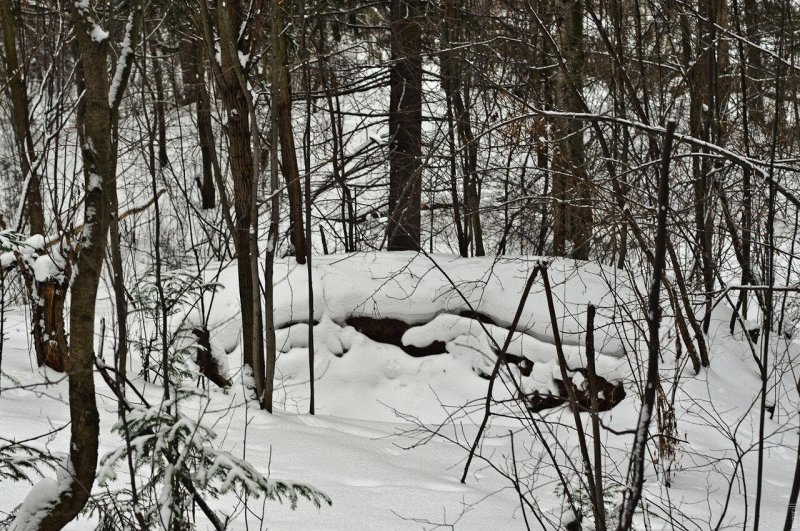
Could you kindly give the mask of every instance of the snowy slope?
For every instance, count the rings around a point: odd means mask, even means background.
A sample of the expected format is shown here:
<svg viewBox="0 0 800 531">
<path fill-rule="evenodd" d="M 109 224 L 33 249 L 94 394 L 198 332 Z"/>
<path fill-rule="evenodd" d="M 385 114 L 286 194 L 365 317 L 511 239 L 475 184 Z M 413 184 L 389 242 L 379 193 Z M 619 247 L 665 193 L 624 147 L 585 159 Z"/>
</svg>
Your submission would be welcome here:
<svg viewBox="0 0 800 531">
<path fill-rule="evenodd" d="M 570 482 L 577 482 L 574 466 L 579 460 L 571 413 L 560 407 L 535 416 L 543 432 L 541 439 L 516 419 L 495 416 L 465 485 L 458 482 L 481 415 L 488 381 L 478 375 L 492 355 L 488 339 L 476 320 L 457 316 L 469 306 L 427 257 L 403 253 L 371 254 L 315 258 L 316 417 L 308 415 L 307 314 L 306 270 L 287 261 L 279 263 L 275 300 L 279 343 L 277 413 L 271 417 L 245 400 L 238 339 L 238 298 L 234 265 L 206 275 L 225 287 L 206 300 L 213 347 L 225 357 L 234 386 L 227 393 L 212 387 L 205 398 L 184 403 L 183 412 L 215 429 L 219 447 L 246 458 L 269 477 L 309 483 L 329 495 L 334 505 L 317 510 L 302 501 L 297 509 L 250 499 L 247 512 L 232 494 L 212 503 L 221 513 L 234 515 L 230 529 L 256 529 L 263 514 L 265 527 L 276 529 L 419 529 L 451 524 L 458 529 L 523 529 L 525 525 L 516 491 L 499 472 L 509 472 L 512 429 L 522 485 L 545 515 L 544 528 L 556 530 L 565 507 L 546 448 L 553 449 Z M 647 525 L 652 529 L 672 529 L 661 517 L 671 512 L 680 529 L 706 529 L 710 527 L 740 528 L 746 517 L 752 519 L 758 413 L 754 405 L 760 385 L 753 359 L 739 331 L 732 337 L 725 327 L 730 314 L 720 306 L 710 332 L 712 367 L 698 376 L 683 375 L 676 392 L 677 431 L 681 439 L 669 490 L 650 467 L 646 487 Z M 582 366 L 583 321 L 587 302 L 599 305 L 597 337 L 600 373 L 626 383 L 628 398 L 600 416 L 604 425 L 622 434 L 603 430 L 609 499 L 619 495 L 613 484 L 624 480 L 629 446 L 639 407 L 635 379 L 641 359 L 633 348 L 644 348 L 633 321 L 638 318 L 635 287 L 613 275 L 613 270 L 556 259 L 550 264 L 560 326 L 564 333 L 569 363 Z M 67 426 L 66 382 L 58 375 L 37 369 L 28 348 L 26 318 L 20 310 L 7 314 L 3 371 L 18 382 L 4 379 L 0 405 L 1 436 L 21 440 Z M 486 329 L 497 339 L 503 339 L 524 284 L 537 259 L 459 259 L 438 254 L 434 257 L 474 309 L 498 323 Z M 762 529 L 782 527 L 794 467 L 798 401 L 790 371 L 772 377 L 770 400 L 777 403 L 775 418 L 765 420 L 768 439 Z M 540 281 L 536 281 L 510 350 L 534 361 L 531 377 L 516 375 L 529 390 L 548 388 L 557 369 L 549 319 Z M 396 346 L 374 342 L 344 323 L 352 315 L 398 318 L 412 324 L 403 342 L 423 344 L 434 338 L 447 342 L 447 352 L 415 359 Z M 116 420 L 116 401 L 98 375 L 98 400 L 101 413 L 101 453 L 109 452 L 121 443 L 109 430 Z M 0 511 L 11 512 L 31 490 L 27 484 L 0 483 Z M 799 353 L 795 344 L 774 340 L 775 366 L 786 369 Z M 51 452 L 64 452 L 68 443 L 67 429 L 34 444 Z M 670 394 L 676 364 L 667 356 L 661 365 L 665 392 Z M 152 403 L 160 399 L 160 386 L 134 380 Z M 495 399 L 510 398 L 514 393 L 507 380 L 495 390 Z M 92 519 L 74 522 L 70 529 L 94 529 Z M 669 318 L 664 325 L 665 344 L 675 339 Z M 496 411 L 520 415 L 518 406 L 507 403 Z M 110 310 L 106 300 L 98 303 L 102 315 Z M 744 468 L 746 483 L 731 474 Z M 730 484 L 732 495 L 722 516 Z M 125 471 L 120 469 L 118 482 L 125 482 Z M 540 525 L 527 514 L 533 529 Z M 189 318 L 200 321 L 197 310 Z"/>
</svg>

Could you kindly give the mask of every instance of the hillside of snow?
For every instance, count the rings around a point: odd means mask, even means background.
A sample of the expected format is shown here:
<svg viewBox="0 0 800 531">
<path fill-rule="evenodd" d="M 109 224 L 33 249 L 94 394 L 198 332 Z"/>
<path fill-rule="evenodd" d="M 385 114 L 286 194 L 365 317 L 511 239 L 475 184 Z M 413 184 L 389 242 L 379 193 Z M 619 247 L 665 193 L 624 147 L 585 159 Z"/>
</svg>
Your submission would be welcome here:
<svg viewBox="0 0 800 531">
<path fill-rule="evenodd" d="M 210 330 L 211 348 L 234 385 L 225 391 L 205 381 L 198 395 L 180 402 L 180 412 L 216 432 L 214 446 L 245 459 L 270 478 L 306 483 L 329 495 L 333 504 L 317 509 L 302 499 L 296 508 L 230 493 L 210 502 L 232 529 L 429 529 L 452 526 L 457 529 L 558 529 L 571 520 L 555 466 L 559 466 L 570 484 L 577 484 L 580 459 L 572 414 L 563 404 L 532 414 L 518 398 L 515 380 L 524 393 L 558 394 L 559 369 L 542 278 L 536 278 L 507 352 L 530 363 L 511 364 L 494 387 L 493 417 L 464 484 L 459 481 L 482 415 L 489 375 L 496 360 L 494 342 L 503 345 L 527 279 L 536 266 L 546 264 L 569 368 L 585 368 L 586 305 L 598 306 L 595 335 L 598 375 L 625 388 L 627 398 L 601 414 L 608 507 L 618 504 L 639 408 L 645 346 L 640 298 L 645 282 L 616 275 L 615 269 L 563 259 L 519 258 L 463 258 L 407 253 L 364 253 L 313 258 L 316 415 L 309 415 L 308 324 L 309 318 L 307 270 L 287 259 L 276 264 L 274 303 L 278 345 L 275 415 L 258 410 L 246 385 L 250 377 L 242 367 L 235 263 L 205 268 L 202 281 L 217 286 L 171 315 L 172 331 L 204 325 Z M 666 348 L 661 361 L 663 394 L 674 397 L 678 442 L 672 461 L 648 467 L 643 512 L 635 520 L 638 529 L 739 529 L 752 517 L 760 378 L 742 330 L 728 331 L 729 309 L 718 306 L 709 331 L 711 367 L 696 376 Z M 64 376 L 37 367 L 29 346 L 29 326 L 24 308 L 6 310 L 0 402 L 0 445 L 52 433 L 34 443 L 40 451 L 58 456 L 68 445 L 67 385 Z M 775 413 L 765 421 L 767 435 L 762 529 L 777 529 L 783 524 L 796 455 L 798 398 L 792 373 L 785 371 L 800 351 L 797 344 L 773 338 L 775 357 L 769 395 Z M 99 374 L 95 376 L 101 420 L 101 457 L 124 443 L 111 429 L 117 421 L 117 400 Z M 406 324 L 398 345 L 375 341 L 347 322 L 363 317 L 396 320 Z M 0 520 L 11 514 L 32 490 L 28 483 L 0 481 Z M 149 403 L 160 402 L 161 384 L 143 381 L 139 356 L 132 355 L 131 380 Z M 541 514 L 541 522 L 521 506 L 513 478 Z M 113 321 L 111 299 L 107 293 L 98 302 L 98 319 Z M 127 484 L 128 471 L 122 466 L 111 483 L 94 486 L 97 492 Z M 667 311 L 661 328 L 664 345 L 676 342 L 674 326 Z M 426 347 L 438 341 L 442 346 L 436 354 L 411 355 L 402 347 Z M 183 386 L 199 387 L 196 368 L 188 358 Z M 71 523 L 69 529 L 95 529 L 97 513 Z M 99 357 L 111 357 L 110 338 L 96 338 Z M 197 529 L 211 529 L 198 510 Z M 582 373 L 572 370 L 573 382 L 584 386 Z M 36 489 L 55 483 L 46 477 Z"/>
</svg>

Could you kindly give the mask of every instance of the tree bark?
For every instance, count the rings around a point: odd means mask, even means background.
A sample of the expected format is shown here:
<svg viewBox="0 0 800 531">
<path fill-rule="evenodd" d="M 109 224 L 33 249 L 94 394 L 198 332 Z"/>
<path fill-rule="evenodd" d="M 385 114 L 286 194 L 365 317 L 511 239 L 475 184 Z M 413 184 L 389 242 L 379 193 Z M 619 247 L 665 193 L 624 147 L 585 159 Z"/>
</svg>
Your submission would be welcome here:
<svg viewBox="0 0 800 531">
<path fill-rule="evenodd" d="M 44 234 L 45 228 L 45 223 L 39 177 L 33 168 L 36 158 L 30 126 L 27 86 L 19 61 L 17 51 L 16 22 L 10 0 L 0 0 L 0 22 L 2 26 L 6 74 L 8 78 L 8 88 L 11 98 L 14 136 L 21 165 L 21 176 L 23 183 L 31 234 Z"/>
<path fill-rule="evenodd" d="M 130 72 L 130 62 L 121 61 L 115 74 L 115 92 L 110 91 L 111 85 L 108 74 L 108 38 L 94 39 L 92 31 L 98 24 L 92 3 L 87 5 L 74 3 L 69 6 L 80 56 L 80 73 L 85 88 L 83 110 L 77 114 L 84 170 L 84 225 L 77 258 L 77 271 L 73 280 L 70 313 L 70 335 L 69 398 L 71 439 L 69 449 L 70 484 L 60 486 L 61 495 L 38 525 L 40 530 L 60 530 L 81 511 L 89 497 L 95 477 L 98 454 L 99 419 L 96 401 L 93 374 L 95 301 L 106 248 L 106 241 L 116 186 L 112 140 L 112 123 Z M 138 18 L 139 4 L 132 4 L 130 32 L 135 36 L 135 22 Z"/>
<path fill-rule="evenodd" d="M 272 0 L 272 37 L 273 56 L 272 81 L 275 88 L 277 122 L 281 152 L 282 172 L 286 182 L 289 201 L 290 229 L 292 247 L 298 264 L 304 264 L 306 249 L 303 225 L 303 195 L 297 160 L 293 131 L 291 109 L 291 89 L 286 46 L 287 40 L 287 16 L 285 0 Z"/>
<path fill-rule="evenodd" d="M 44 210 L 39 177 L 35 169 L 36 155 L 30 126 L 27 84 L 18 58 L 15 15 L 10 0 L 0 0 L 0 22 L 2 26 L 5 67 L 8 79 L 7 87 L 10 94 L 14 138 L 21 167 L 21 177 L 24 195 L 25 211 L 31 234 L 45 234 Z M 39 366 L 45 365 L 58 372 L 64 372 L 69 364 L 68 345 L 65 329 L 64 308 L 69 282 L 69 264 L 67 264 L 60 279 L 52 278 L 39 282 L 25 264 L 20 267 L 27 290 L 31 314 L 33 344 Z M 22 218 L 17 223 L 22 224 Z"/>
<path fill-rule="evenodd" d="M 577 120 L 558 120 L 556 124 L 558 133 L 558 148 L 553 157 L 553 189 L 554 205 L 553 210 L 554 254 L 561 256 L 568 254 L 575 259 L 588 260 L 593 220 L 590 188 L 586 165 L 585 149 L 581 122 Z M 582 112 L 584 108 L 581 93 L 585 68 L 583 19 L 584 13 L 584 0 L 560 0 L 563 18 L 558 30 L 562 56 L 566 64 L 559 72 L 555 95 L 556 103 L 562 111 Z M 566 244 L 568 240 L 572 244 L 569 254 Z"/>
<path fill-rule="evenodd" d="M 619 519 L 617 531 L 626 531 L 631 529 L 634 512 L 641 498 L 644 478 L 644 464 L 649 427 L 653 414 L 656 394 L 659 378 L 658 367 L 660 348 L 659 330 L 661 321 L 660 292 L 667 251 L 667 218 L 669 203 L 669 169 L 672 145 L 676 122 L 669 120 L 664 141 L 658 188 L 657 232 L 655 246 L 655 255 L 648 304 L 648 358 L 646 384 L 632 451 L 631 452 L 627 486 L 623 496 L 623 504 Z"/>
<path fill-rule="evenodd" d="M 193 39 L 191 45 L 197 56 L 194 61 L 195 73 L 195 84 L 192 90 L 196 104 L 196 114 L 202 170 L 202 179 L 200 183 L 201 203 L 203 209 L 212 209 L 216 207 L 216 202 L 213 170 L 214 172 L 215 143 L 211 118 L 211 105 L 209 93 L 206 84 L 205 68 L 201 45 Z"/>
<path fill-rule="evenodd" d="M 390 71 L 390 108 L 389 115 L 390 151 L 389 216 L 387 230 L 388 250 L 419 250 L 421 231 L 421 134 L 422 73 L 421 50 L 420 0 L 391 0 L 391 41 L 392 63 Z"/>
<path fill-rule="evenodd" d="M 470 108 L 465 101 L 465 95 L 469 93 L 464 78 L 465 66 L 458 52 L 450 49 L 454 40 L 466 40 L 457 33 L 460 29 L 459 17 L 452 1 L 446 1 L 445 6 L 443 36 L 442 40 L 445 51 L 440 55 L 441 61 L 442 86 L 448 101 L 448 111 L 454 123 L 459 142 L 465 152 L 460 158 L 462 163 L 463 183 L 464 216 L 467 229 L 463 234 L 469 237 L 467 244 L 471 243 L 475 256 L 485 256 L 482 227 L 479 212 L 480 200 L 478 192 L 478 179 L 477 166 L 479 146 L 472 129 Z M 455 216 L 459 210 L 454 210 Z"/>
<path fill-rule="evenodd" d="M 209 6 L 206 1 L 201 0 L 202 20 L 207 54 L 214 70 L 214 74 L 227 115 L 227 122 L 224 128 L 228 139 L 228 153 L 233 181 L 234 195 L 233 202 L 235 214 L 233 239 L 237 257 L 237 269 L 242 320 L 243 356 L 244 362 L 252 368 L 257 399 L 263 408 L 265 374 L 260 295 L 257 269 L 254 265 L 258 257 L 257 238 L 257 199 L 258 177 L 256 170 L 256 161 L 251 144 L 254 134 L 251 125 L 251 111 L 246 90 L 245 74 L 239 55 L 249 55 L 251 48 L 248 27 L 243 31 L 237 31 L 244 23 L 247 9 L 257 10 L 260 6 L 250 6 L 246 9 L 240 1 L 227 2 L 216 9 L 216 23 L 219 35 L 219 63 L 216 62 L 215 41 L 211 26 Z"/>
</svg>

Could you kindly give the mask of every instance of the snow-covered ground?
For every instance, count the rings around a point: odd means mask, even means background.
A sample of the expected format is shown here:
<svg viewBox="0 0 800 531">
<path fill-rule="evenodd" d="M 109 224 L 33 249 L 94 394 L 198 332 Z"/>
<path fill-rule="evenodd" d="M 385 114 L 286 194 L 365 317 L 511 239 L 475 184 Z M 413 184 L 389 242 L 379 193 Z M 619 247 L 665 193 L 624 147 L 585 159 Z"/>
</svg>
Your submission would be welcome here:
<svg viewBox="0 0 800 531">
<path fill-rule="evenodd" d="M 544 529 L 558 529 L 566 507 L 547 448 L 551 450 L 572 485 L 579 483 L 574 469 L 579 457 L 571 412 L 560 406 L 520 421 L 510 415 L 525 416 L 515 401 L 498 405 L 487 433 L 464 485 L 459 480 L 481 415 L 493 358 L 490 336 L 502 344 L 526 280 L 539 259 L 460 259 L 448 255 L 374 254 L 316 257 L 314 268 L 316 415 L 308 415 L 307 283 L 305 267 L 284 261 L 276 269 L 275 304 L 278 338 L 276 413 L 272 416 L 256 408 L 242 382 L 235 266 L 205 272 L 206 279 L 224 286 L 204 301 L 214 351 L 225 358 L 233 387 L 226 392 L 212 386 L 202 397 L 182 401 L 182 412 L 216 431 L 215 445 L 249 461 L 272 478 L 311 484 L 330 496 L 333 505 L 317 509 L 302 500 L 296 509 L 251 498 L 246 506 L 231 493 L 211 503 L 223 515 L 233 515 L 230 529 L 268 528 L 277 529 L 426 529 L 451 525 L 458 529 L 525 529 L 518 493 L 501 471 L 511 475 L 512 436 L 521 486 L 545 517 Z M 719 306 L 710 330 L 711 368 L 696 376 L 674 361 L 674 326 L 667 314 L 664 325 L 663 387 L 668 396 L 676 373 L 682 376 L 675 395 L 678 444 L 670 489 L 650 465 L 644 494 L 647 514 L 636 517 L 639 528 L 674 529 L 741 528 L 746 518 L 752 519 L 755 484 L 759 376 L 747 343 L 738 330 L 732 337 L 727 330 L 728 310 Z M 588 302 L 598 306 L 597 328 L 598 372 L 611 381 L 623 381 L 629 396 L 613 409 L 602 413 L 607 498 L 616 501 L 627 470 L 627 454 L 639 408 L 638 393 L 644 344 L 636 293 L 642 287 L 616 275 L 613 269 L 558 259 L 548 264 L 569 365 L 584 368 L 585 313 Z M 2 437 L 21 441 L 68 425 L 67 385 L 62 376 L 36 367 L 28 346 L 28 325 L 22 309 L 6 313 L 0 422 Z M 775 416 L 768 420 L 761 529 L 778 529 L 783 525 L 796 456 L 798 399 L 790 370 L 772 378 L 769 402 L 776 405 Z M 560 378 L 542 281 L 536 280 L 508 351 L 534 362 L 530 377 L 511 371 L 526 392 L 555 390 L 553 376 Z M 403 337 L 403 344 L 424 346 L 437 339 L 446 343 L 446 353 L 414 358 L 398 347 L 373 341 L 344 322 L 351 316 L 400 319 L 412 326 Z M 122 440 L 110 430 L 117 419 L 117 401 L 98 374 L 96 378 L 101 419 L 101 456 L 119 446 Z M 0 484 L 0 511 L 11 512 L 31 490 L 28 484 L 5 481 Z M 795 344 L 774 340 L 772 365 L 786 369 L 799 353 Z M 67 451 L 68 428 L 32 444 L 53 453 Z M 158 403 L 162 388 L 135 378 L 137 386 L 152 403 Z M 508 376 L 495 389 L 495 400 L 510 399 L 515 393 Z M 470 308 L 496 322 L 483 328 L 477 320 L 459 315 Z M 75 521 L 69 529 L 94 529 L 92 518 Z M 111 320 L 107 297 L 98 304 L 99 314 Z M 202 320 L 198 309 L 188 311 L 191 324 Z M 210 528 L 197 511 L 199 529 Z M 118 470 L 118 484 L 126 482 L 125 470 Z M 541 527 L 528 511 L 531 528 Z"/>
</svg>

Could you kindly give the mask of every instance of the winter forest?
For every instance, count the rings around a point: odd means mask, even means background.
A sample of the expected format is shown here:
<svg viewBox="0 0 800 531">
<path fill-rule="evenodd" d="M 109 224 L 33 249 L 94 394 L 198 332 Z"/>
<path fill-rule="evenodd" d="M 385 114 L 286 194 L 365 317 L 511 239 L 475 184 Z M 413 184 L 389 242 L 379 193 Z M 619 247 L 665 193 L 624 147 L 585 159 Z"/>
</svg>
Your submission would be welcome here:
<svg viewBox="0 0 800 531">
<path fill-rule="evenodd" d="M 800 530 L 800 337 L 800 2 L 782 0 L 0 0 L 0 531 L 59 530 L 467 529 L 472 530 Z"/>
</svg>

